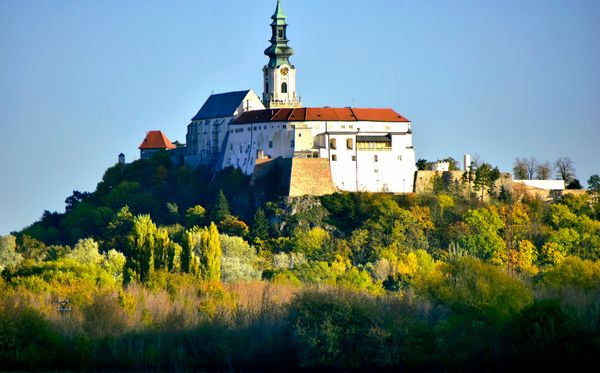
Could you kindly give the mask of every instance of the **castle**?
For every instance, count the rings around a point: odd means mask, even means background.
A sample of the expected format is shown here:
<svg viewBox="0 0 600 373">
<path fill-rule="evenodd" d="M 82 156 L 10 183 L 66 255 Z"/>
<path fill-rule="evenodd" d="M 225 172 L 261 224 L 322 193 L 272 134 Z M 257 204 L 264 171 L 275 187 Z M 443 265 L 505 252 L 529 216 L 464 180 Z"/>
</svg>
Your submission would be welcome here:
<svg viewBox="0 0 600 373">
<path fill-rule="evenodd" d="M 336 190 L 404 193 L 413 192 L 416 168 L 415 151 L 412 142 L 412 123 L 407 119 L 390 108 L 361 108 L 303 107 L 296 85 L 296 67 L 289 61 L 295 50 L 288 46 L 286 16 L 279 0 L 272 18 L 270 46 L 263 53 L 269 57 L 268 64 L 263 67 L 263 93 L 261 99 L 252 89 L 211 95 L 188 125 L 185 147 L 176 149 L 186 164 L 193 167 L 204 166 L 217 171 L 229 167 L 237 168 L 254 178 L 271 163 L 282 163 L 288 168 L 289 195 L 330 193 Z M 142 159 L 158 149 L 170 150 L 172 145 L 160 131 L 150 131 L 140 146 Z"/>
</svg>

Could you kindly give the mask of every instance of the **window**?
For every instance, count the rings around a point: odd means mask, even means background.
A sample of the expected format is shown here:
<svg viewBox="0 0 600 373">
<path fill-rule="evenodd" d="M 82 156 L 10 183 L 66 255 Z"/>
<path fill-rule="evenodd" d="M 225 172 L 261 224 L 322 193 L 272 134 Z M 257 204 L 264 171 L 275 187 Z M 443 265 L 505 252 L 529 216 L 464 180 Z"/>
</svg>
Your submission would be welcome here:
<svg viewBox="0 0 600 373">
<path fill-rule="evenodd" d="M 333 161 L 337 161 L 337 156 L 338 155 L 334 154 L 331 156 L 331 160 Z"/>
<path fill-rule="evenodd" d="M 373 157 L 373 161 L 376 162 L 378 162 L 378 155 L 374 155 Z"/>
<path fill-rule="evenodd" d="M 400 161 L 402 161 L 402 156 L 401 155 L 396 158 Z"/>
<path fill-rule="evenodd" d="M 302 137 L 302 133 L 300 133 L 299 132 L 298 137 Z"/>
<path fill-rule="evenodd" d="M 267 82 L 265 82 L 265 93 L 269 94 L 267 93 L 269 93 L 269 83 Z"/>
<path fill-rule="evenodd" d="M 337 147 L 336 143 L 337 143 L 335 138 L 331 138 L 330 141 L 330 148 L 332 149 L 336 149 Z"/>
<path fill-rule="evenodd" d="M 288 87 L 286 82 L 283 82 L 281 86 L 281 92 L 284 93 L 288 93 Z"/>
<path fill-rule="evenodd" d="M 273 148 L 273 141 L 269 141 L 269 148 Z"/>
<path fill-rule="evenodd" d="M 356 161 L 356 156 L 354 155 L 350 158 L 352 158 L 352 161 Z"/>
<path fill-rule="evenodd" d="M 374 173 L 378 173 L 380 171 L 378 169 L 374 169 Z"/>
<path fill-rule="evenodd" d="M 283 29 L 279 29 L 278 32 L 278 36 L 279 38 L 283 38 Z"/>
<path fill-rule="evenodd" d="M 295 146 L 295 141 L 293 140 L 291 140 L 291 148 L 294 148 Z"/>
<path fill-rule="evenodd" d="M 346 141 L 346 145 L 348 150 L 352 150 L 353 148 L 353 140 L 352 138 L 348 138 Z"/>
</svg>

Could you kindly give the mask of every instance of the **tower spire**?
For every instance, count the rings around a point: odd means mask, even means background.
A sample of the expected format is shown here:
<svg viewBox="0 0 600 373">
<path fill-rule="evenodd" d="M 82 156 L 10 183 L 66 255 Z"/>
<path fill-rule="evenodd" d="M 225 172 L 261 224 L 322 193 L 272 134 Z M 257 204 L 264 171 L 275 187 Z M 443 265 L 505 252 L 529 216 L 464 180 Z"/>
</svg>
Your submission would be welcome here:
<svg viewBox="0 0 600 373">
<path fill-rule="evenodd" d="M 287 17 L 284 12 L 281 4 L 281 0 L 277 0 L 277 4 L 274 13 L 271 17 L 272 21 L 270 25 L 271 26 L 272 34 L 270 41 L 271 45 L 263 53 L 269 57 L 269 62 L 263 69 L 264 81 L 265 87 L 263 95 L 263 102 L 267 108 L 282 107 L 297 107 L 301 106 L 300 98 L 296 96 L 295 71 L 295 67 L 290 63 L 289 58 L 294 54 L 294 50 L 288 46 L 287 31 Z"/>
</svg>

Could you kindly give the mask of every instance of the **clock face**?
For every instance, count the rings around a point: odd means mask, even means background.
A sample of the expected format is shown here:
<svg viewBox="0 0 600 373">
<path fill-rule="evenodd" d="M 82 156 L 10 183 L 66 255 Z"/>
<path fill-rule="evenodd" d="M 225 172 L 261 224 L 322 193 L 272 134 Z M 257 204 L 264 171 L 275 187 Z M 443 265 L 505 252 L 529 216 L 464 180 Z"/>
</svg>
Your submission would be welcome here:
<svg viewBox="0 0 600 373">
<path fill-rule="evenodd" d="M 286 76 L 288 74 L 289 70 L 287 67 L 283 67 L 281 70 L 281 74 L 284 76 Z"/>
</svg>

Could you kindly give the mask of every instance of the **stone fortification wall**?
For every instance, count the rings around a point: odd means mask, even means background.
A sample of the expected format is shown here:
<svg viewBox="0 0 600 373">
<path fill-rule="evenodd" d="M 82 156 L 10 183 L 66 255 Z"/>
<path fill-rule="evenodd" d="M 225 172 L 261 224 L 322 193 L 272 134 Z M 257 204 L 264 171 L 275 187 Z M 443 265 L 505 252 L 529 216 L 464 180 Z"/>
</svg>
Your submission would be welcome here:
<svg viewBox="0 0 600 373">
<path fill-rule="evenodd" d="M 291 166 L 291 175 L 288 195 L 291 197 L 308 195 L 320 196 L 335 193 L 336 189 L 333 182 L 329 163 L 329 159 L 319 158 L 293 158 Z"/>
<path fill-rule="evenodd" d="M 281 158 L 261 160 L 257 161 L 251 178 L 250 185 L 257 186 L 261 185 L 265 188 L 278 193 L 292 197 L 308 195 L 318 196 L 335 193 L 336 189 L 333 183 L 328 159 L 318 158 Z"/>
</svg>

